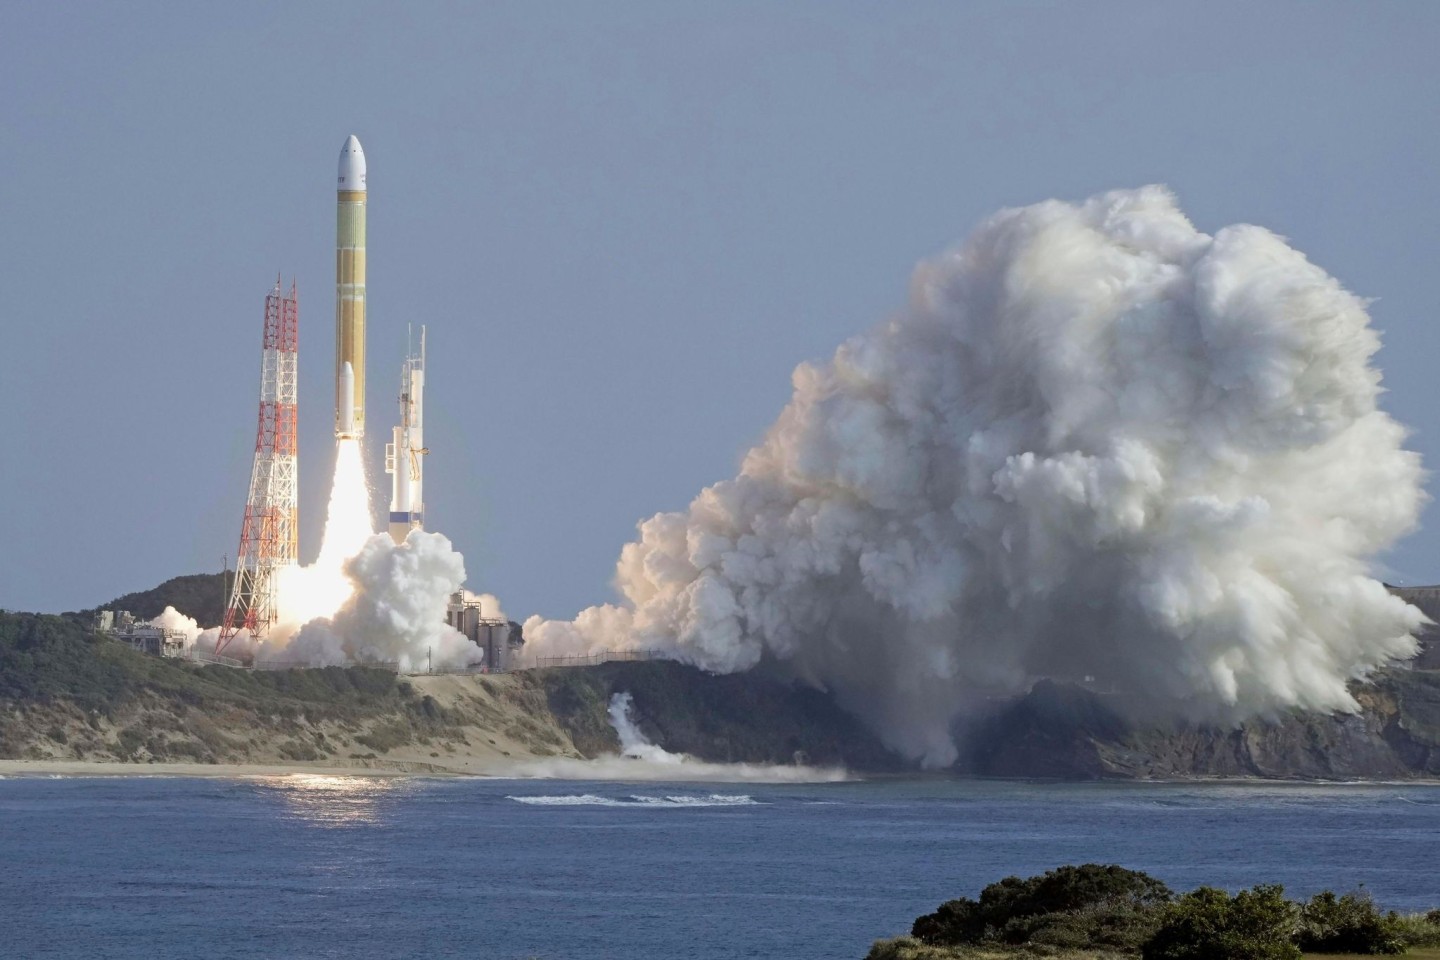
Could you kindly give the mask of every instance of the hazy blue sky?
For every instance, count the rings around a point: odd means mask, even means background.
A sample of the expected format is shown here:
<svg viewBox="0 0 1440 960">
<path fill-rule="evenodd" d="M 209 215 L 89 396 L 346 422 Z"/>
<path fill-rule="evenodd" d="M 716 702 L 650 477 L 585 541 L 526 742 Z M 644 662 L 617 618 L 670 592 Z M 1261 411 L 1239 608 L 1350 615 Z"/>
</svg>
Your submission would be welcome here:
<svg viewBox="0 0 1440 960">
<path fill-rule="evenodd" d="M 0 392 L 7 425 L 0 440 L 0 607 L 49 610 L 85 607 L 234 556 L 253 447 L 261 305 L 278 268 L 301 286 L 302 556 L 315 555 L 330 473 L 335 164 L 346 135 L 358 134 L 369 158 L 369 418 L 372 461 L 389 430 L 408 321 L 430 325 L 428 519 L 465 553 L 471 587 L 499 593 L 510 615 L 565 616 L 609 596 L 613 563 L 641 517 L 685 505 L 703 485 L 729 476 L 789 396 L 789 372 L 900 306 L 914 262 L 958 240 L 995 208 L 1152 182 L 1169 183 L 1201 230 L 1247 220 L 1275 229 L 1375 306 L 1391 412 L 1414 429 L 1413 445 L 1438 464 L 1440 240 L 1436 110 L 1440 102 L 1440 3 L 960 3 L 10 4 L 0 7 Z M 1436 509 L 1388 561 L 1397 579 L 1440 582 Z"/>
</svg>

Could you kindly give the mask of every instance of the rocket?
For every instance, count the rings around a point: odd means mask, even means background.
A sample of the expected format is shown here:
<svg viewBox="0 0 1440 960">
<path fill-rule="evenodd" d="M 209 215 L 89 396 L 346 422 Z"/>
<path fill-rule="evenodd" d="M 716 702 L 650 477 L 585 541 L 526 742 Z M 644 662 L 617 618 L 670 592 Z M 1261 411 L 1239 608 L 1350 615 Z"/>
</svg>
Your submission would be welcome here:
<svg viewBox="0 0 1440 960">
<path fill-rule="evenodd" d="M 408 355 L 402 367 L 400 403 L 400 424 L 393 428 L 393 441 L 386 446 L 386 469 L 393 477 L 388 529 L 393 540 L 401 545 L 412 529 L 423 528 L 424 517 L 423 494 L 423 456 L 430 451 L 424 446 L 423 429 L 423 395 L 425 371 L 425 328 L 421 325 L 419 352 Z"/>
<path fill-rule="evenodd" d="M 343 145 L 339 159 L 337 193 L 336 281 L 336 371 L 335 434 L 337 439 L 362 438 L 365 430 L 365 379 L 366 191 L 366 161 L 360 141 L 352 134 Z"/>
</svg>

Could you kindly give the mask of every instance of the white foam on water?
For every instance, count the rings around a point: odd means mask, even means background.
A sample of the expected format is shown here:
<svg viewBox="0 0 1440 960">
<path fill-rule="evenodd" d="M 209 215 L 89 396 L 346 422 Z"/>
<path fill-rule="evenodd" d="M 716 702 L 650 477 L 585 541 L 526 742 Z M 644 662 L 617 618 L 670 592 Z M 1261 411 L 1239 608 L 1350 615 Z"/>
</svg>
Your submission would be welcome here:
<svg viewBox="0 0 1440 960">
<path fill-rule="evenodd" d="M 510 796 L 506 798 L 523 804 L 541 806 L 583 806 L 669 808 L 724 807 L 759 805 L 750 795 L 711 794 L 707 795 L 666 795 L 662 796 L 634 795 L 624 798 L 605 797 L 593 794 L 566 795 Z"/>
<path fill-rule="evenodd" d="M 558 758 L 518 762 L 511 765 L 495 779 L 530 779 L 584 781 L 731 783 L 820 783 L 841 782 L 855 779 L 844 768 L 811 766 L 732 763 L 710 763 L 687 758 L 680 763 L 607 755 L 588 760 L 568 758 Z"/>
</svg>

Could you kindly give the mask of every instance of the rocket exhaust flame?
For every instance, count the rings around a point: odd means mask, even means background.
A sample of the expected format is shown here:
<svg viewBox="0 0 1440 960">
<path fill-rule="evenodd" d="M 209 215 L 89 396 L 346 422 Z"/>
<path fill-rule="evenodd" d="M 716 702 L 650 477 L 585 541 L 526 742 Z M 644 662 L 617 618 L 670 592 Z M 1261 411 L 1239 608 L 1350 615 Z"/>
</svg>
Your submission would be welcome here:
<svg viewBox="0 0 1440 960">
<path fill-rule="evenodd" d="M 279 604 L 288 628 L 282 632 L 287 638 L 303 624 L 315 618 L 332 616 L 351 596 L 355 588 L 345 573 L 345 563 L 359 553 L 373 533 L 368 491 L 359 440 L 345 439 L 337 442 L 335 471 L 321 549 L 316 561 L 310 566 L 289 568 L 279 583 Z"/>
</svg>

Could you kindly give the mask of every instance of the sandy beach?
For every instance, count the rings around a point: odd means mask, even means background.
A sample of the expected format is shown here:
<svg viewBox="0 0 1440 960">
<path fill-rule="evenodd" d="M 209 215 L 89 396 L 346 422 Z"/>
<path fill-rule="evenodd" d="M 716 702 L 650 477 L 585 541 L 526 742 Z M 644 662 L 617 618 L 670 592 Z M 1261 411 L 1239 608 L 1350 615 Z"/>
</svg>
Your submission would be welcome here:
<svg viewBox="0 0 1440 960">
<path fill-rule="evenodd" d="M 443 760 L 410 761 L 393 759 L 337 763 L 333 761 L 239 764 L 178 763 L 174 762 L 136 763 L 109 761 L 45 760 L 0 760 L 0 778 L 41 777 L 191 777 L 231 779 L 291 776 L 332 777 L 471 776 L 510 779 L 541 779 L 642 782 L 651 781 L 729 783 L 818 783 L 846 781 L 855 778 L 843 769 L 755 764 L 716 764 L 677 758 L 665 763 L 611 755 L 591 759 L 542 757 L 500 760 L 484 757 L 447 757 Z"/>
<path fill-rule="evenodd" d="M 431 763 L 395 761 L 355 762 L 297 762 L 246 764 L 224 763 L 216 764 L 173 762 L 135 763 L 112 761 L 43 760 L 0 760 L 0 777 L 142 777 L 146 776 L 232 778 L 289 776 L 294 775 L 325 776 L 367 776 L 386 777 L 424 775 L 501 775 L 508 765 L 494 764 L 484 770 L 478 762 L 462 770 Z"/>
</svg>

